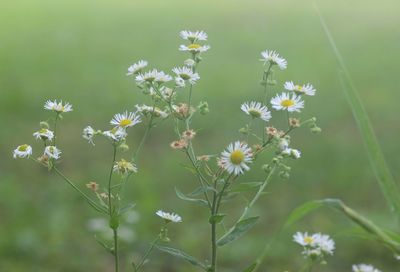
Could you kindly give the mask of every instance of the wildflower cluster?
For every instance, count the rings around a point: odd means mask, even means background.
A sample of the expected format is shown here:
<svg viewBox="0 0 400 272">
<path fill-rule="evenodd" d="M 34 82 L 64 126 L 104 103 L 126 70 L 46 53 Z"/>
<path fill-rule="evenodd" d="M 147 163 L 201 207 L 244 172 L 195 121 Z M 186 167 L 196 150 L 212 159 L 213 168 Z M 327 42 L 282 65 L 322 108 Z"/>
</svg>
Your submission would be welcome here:
<svg viewBox="0 0 400 272">
<path fill-rule="evenodd" d="M 293 237 L 294 241 L 303 247 L 303 251 L 302 253 L 306 258 L 310 258 L 312 261 L 316 261 L 325 262 L 325 257 L 329 255 L 333 255 L 335 248 L 335 244 L 333 240 L 327 235 L 319 233 L 314 234 L 310 235 L 306 232 L 305 233 L 297 232 Z"/>
</svg>

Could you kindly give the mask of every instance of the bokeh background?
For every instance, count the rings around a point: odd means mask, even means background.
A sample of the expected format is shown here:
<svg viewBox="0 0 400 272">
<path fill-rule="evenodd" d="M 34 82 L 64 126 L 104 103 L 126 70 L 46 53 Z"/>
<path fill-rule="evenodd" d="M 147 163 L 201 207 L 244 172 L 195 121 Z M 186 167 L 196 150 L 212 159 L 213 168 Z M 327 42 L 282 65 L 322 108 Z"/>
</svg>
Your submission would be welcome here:
<svg viewBox="0 0 400 272">
<path fill-rule="evenodd" d="M 112 258 L 97 243 L 93 237 L 103 223 L 97 214 L 58 177 L 30 161 L 12 159 L 11 153 L 14 147 L 23 143 L 31 143 L 37 155 L 42 146 L 31 137 L 39 121 L 49 119 L 49 113 L 42 110 L 45 99 L 62 99 L 73 104 L 74 112 L 65 115 L 60 128 L 60 147 L 63 151 L 61 169 L 81 186 L 92 180 L 104 184 L 111 158 L 111 147 L 102 139 L 92 148 L 81 136 L 82 128 L 88 124 L 98 128 L 107 128 L 112 115 L 149 100 L 136 89 L 133 79 L 125 76 L 127 66 L 140 59 L 147 59 L 153 67 L 168 71 L 186 58 L 185 54 L 176 50 L 181 42 L 177 34 L 184 29 L 204 29 L 209 35 L 210 51 L 205 54 L 199 71 L 202 79 L 195 87 L 194 101 L 208 100 L 211 111 L 209 115 L 194 119 L 194 127 L 201 129 L 195 141 L 196 148 L 206 154 L 219 152 L 230 142 L 241 136 L 237 131 L 247 120 L 238 108 L 243 101 L 263 97 L 259 81 L 262 71 L 259 53 L 266 49 L 275 49 L 289 61 L 288 70 L 276 73 L 280 85 L 286 80 L 314 83 L 318 95 L 307 101 L 303 117 L 316 116 L 324 133 L 315 136 L 306 129 L 294 133 L 293 144 L 304 152 L 302 159 L 290 163 L 293 169 L 289 180 L 275 179 L 253 212 L 262 216 L 260 222 L 248 235 L 220 250 L 221 271 L 243 271 L 278 231 L 287 216 L 296 206 L 309 200 L 330 197 L 340 198 L 354 208 L 385 226 L 393 227 L 393 219 L 389 213 L 368 162 L 360 136 L 340 86 L 335 59 L 323 32 L 311 1 L 246 1 L 226 0 L 181 1 L 175 0 L 117 1 L 89 0 L 50 1 L 50 0 L 2 1 L 0 12 L 0 225 L 0 271 L 112 271 Z M 399 179 L 399 89 L 400 3 L 394 0 L 317 1 L 348 65 L 373 124 L 395 178 Z M 174 186 L 188 193 L 196 186 L 194 177 L 179 164 L 185 161 L 181 153 L 170 150 L 169 144 L 173 139 L 172 124 L 168 120 L 151 133 L 138 162 L 141 171 L 127 185 L 126 197 L 138 204 L 125 225 L 125 241 L 122 246 L 124 271 L 129 271 L 129 261 L 141 255 L 159 230 L 160 220 L 153 214 L 158 208 L 175 211 L 184 217 L 184 222 L 170 227 L 171 245 L 181 249 L 202 260 L 209 257 L 207 214 L 202 208 L 180 200 L 175 196 Z M 290 240 L 295 231 L 319 231 L 330 234 L 337 242 L 337 252 L 320 271 L 350 271 L 351 263 L 370 262 L 384 271 L 398 271 L 400 266 L 389 251 L 373 241 L 365 241 L 349 235 L 354 226 L 349 221 L 333 211 L 323 209 L 313 213 L 277 238 L 260 271 L 297 271 L 302 264 L 301 249 Z M 192 266 L 155 250 L 146 271 L 196 271 Z M 238 198 L 224 208 L 227 226 L 236 218 L 245 200 Z M 132 130 L 128 143 L 134 148 L 145 128 L 139 126 Z M 262 176 L 262 171 L 256 168 L 241 181 L 258 181 Z"/>
</svg>

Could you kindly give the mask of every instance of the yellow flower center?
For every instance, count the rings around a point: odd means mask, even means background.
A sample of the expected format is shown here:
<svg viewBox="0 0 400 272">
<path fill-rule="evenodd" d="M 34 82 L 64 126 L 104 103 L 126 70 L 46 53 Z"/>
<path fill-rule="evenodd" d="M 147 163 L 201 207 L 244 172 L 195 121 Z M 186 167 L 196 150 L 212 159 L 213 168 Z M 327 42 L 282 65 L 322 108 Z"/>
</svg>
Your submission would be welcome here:
<svg viewBox="0 0 400 272">
<path fill-rule="evenodd" d="M 313 242 L 313 238 L 309 236 L 305 236 L 307 237 L 304 237 L 304 243 L 309 244 L 311 244 Z"/>
<path fill-rule="evenodd" d="M 26 144 L 19 146 L 18 149 L 20 151 L 26 151 L 28 149 L 28 145 Z"/>
<path fill-rule="evenodd" d="M 261 115 L 261 114 L 258 110 L 254 109 L 250 109 L 249 112 L 250 115 L 255 118 L 259 118 Z"/>
<path fill-rule="evenodd" d="M 303 87 L 304 86 L 296 85 L 295 88 L 297 91 L 302 91 Z"/>
<path fill-rule="evenodd" d="M 47 133 L 48 130 L 44 128 L 42 129 L 40 129 L 39 132 L 40 134 L 44 134 Z"/>
<path fill-rule="evenodd" d="M 289 107 L 294 105 L 295 104 L 293 100 L 289 99 L 286 99 L 281 101 L 281 106 L 285 107 Z"/>
<path fill-rule="evenodd" d="M 243 152 L 240 150 L 235 150 L 231 153 L 230 158 L 231 162 L 236 165 L 237 165 L 241 164 L 244 160 L 245 156 Z"/>
<path fill-rule="evenodd" d="M 120 126 L 123 127 L 130 126 L 128 125 L 132 124 L 132 121 L 129 119 L 124 119 L 120 121 Z"/>
<path fill-rule="evenodd" d="M 191 44 L 187 47 L 190 49 L 197 49 L 201 48 L 201 45 L 197 44 Z"/>
</svg>

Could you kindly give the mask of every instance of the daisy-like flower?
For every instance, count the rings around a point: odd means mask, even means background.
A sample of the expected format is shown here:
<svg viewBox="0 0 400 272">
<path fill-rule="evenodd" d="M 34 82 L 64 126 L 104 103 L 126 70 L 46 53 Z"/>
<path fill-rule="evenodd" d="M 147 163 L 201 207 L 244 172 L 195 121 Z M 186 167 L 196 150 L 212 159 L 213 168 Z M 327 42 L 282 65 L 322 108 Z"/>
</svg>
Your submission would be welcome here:
<svg viewBox="0 0 400 272">
<path fill-rule="evenodd" d="M 171 148 L 176 149 L 182 149 L 187 148 L 188 144 L 188 143 L 186 139 L 179 139 L 181 140 L 174 141 L 170 144 Z"/>
<path fill-rule="evenodd" d="M 289 82 L 285 82 L 284 87 L 287 90 L 295 92 L 301 94 L 309 95 L 310 96 L 314 96 L 316 92 L 316 91 L 313 86 L 309 83 L 301 85 L 296 85 L 291 81 Z"/>
<path fill-rule="evenodd" d="M 258 102 L 253 101 L 251 102 L 247 102 L 242 104 L 241 106 L 241 110 L 254 118 L 259 118 L 265 121 L 269 121 L 271 118 L 271 114 L 267 107 Z"/>
<path fill-rule="evenodd" d="M 317 243 L 318 247 L 322 252 L 326 254 L 333 255 L 334 250 L 335 248 L 335 244 L 333 240 L 327 235 L 323 234 L 317 234 Z"/>
<path fill-rule="evenodd" d="M 196 133 L 195 131 L 190 129 L 191 130 L 187 130 L 182 133 L 182 137 L 185 139 L 193 139 L 195 137 Z"/>
<path fill-rule="evenodd" d="M 283 156 L 284 155 L 289 156 L 295 159 L 299 159 L 301 156 L 301 152 L 299 150 L 291 148 L 287 148 L 285 149 L 281 152 Z"/>
<path fill-rule="evenodd" d="M 128 70 L 127 74 L 128 76 L 133 74 L 137 74 L 142 71 L 146 66 L 147 68 L 148 62 L 144 60 L 141 60 L 128 67 Z"/>
<path fill-rule="evenodd" d="M 121 160 L 115 163 L 113 167 L 113 171 L 118 173 L 121 174 L 125 174 L 135 172 L 135 173 L 137 172 L 137 168 L 136 165 L 131 162 L 121 159 Z"/>
<path fill-rule="evenodd" d="M 286 69 L 287 67 L 287 61 L 279 55 L 276 51 L 270 50 L 266 50 L 262 52 L 261 51 L 262 58 L 259 60 L 264 62 L 264 65 L 268 63 L 269 63 L 272 65 L 278 65 L 278 67 L 282 70 Z"/>
<path fill-rule="evenodd" d="M 60 151 L 56 146 L 46 146 L 44 152 L 44 156 L 45 154 L 48 158 L 52 158 L 56 160 L 60 158 L 61 153 L 61 149 Z"/>
<path fill-rule="evenodd" d="M 357 265 L 353 265 L 352 268 L 353 272 L 381 272 L 381 271 L 375 268 L 371 265 L 363 264 L 359 264 Z"/>
<path fill-rule="evenodd" d="M 187 51 L 193 53 L 200 53 L 208 51 L 210 48 L 210 46 L 208 45 L 202 45 L 195 43 L 193 43 L 189 45 L 180 45 L 179 50 L 182 51 Z"/>
<path fill-rule="evenodd" d="M 54 133 L 50 130 L 45 128 L 43 128 L 38 131 L 34 133 L 33 132 L 33 136 L 37 139 L 47 140 L 51 141 L 54 137 Z"/>
<path fill-rule="evenodd" d="M 63 104 L 63 102 L 62 101 L 58 102 L 55 100 L 53 101 L 49 100 L 45 103 L 44 107 L 46 110 L 50 110 L 54 111 L 58 113 L 69 112 L 73 110 L 72 107 L 72 105 L 68 103 Z"/>
<path fill-rule="evenodd" d="M 196 41 L 202 40 L 203 41 L 207 40 L 208 36 L 207 35 L 204 31 L 189 31 L 185 30 L 180 32 L 180 36 L 182 39 L 191 41 L 192 43 Z"/>
<path fill-rule="evenodd" d="M 140 118 L 139 114 L 138 116 L 135 112 L 129 112 L 128 114 L 127 110 L 125 113 L 121 113 L 114 115 L 113 119 L 110 122 L 110 124 L 114 125 L 121 128 L 125 128 L 133 126 L 141 122 Z"/>
<path fill-rule="evenodd" d="M 144 105 L 135 105 L 137 111 L 143 115 L 148 115 L 154 113 L 155 118 L 156 117 L 160 117 L 163 118 L 163 119 L 168 117 L 168 113 L 164 111 L 163 111 L 157 107 L 154 107 L 146 105 L 142 104 Z"/>
<path fill-rule="evenodd" d="M 184 88 L 186 86 L 185 81 L 185 80 L 180 77 L 176 77 L 175 80 L 175 86 L 178 88 Z"/>
<path fill-rule="evenodd" d="M 171 76 L 166 74 L 162 71 L 159 71 L 155 69 L 152 70 L 144 73 L 142 73 L 138 74 L 135 78 L 135 79 L 138 84 L 151 83 L 155 82 L 162 83 L 167 82 L 172 80 L 172 78 Z"/>
<path fill-rule="evenodd" d="M 98 183 L 94 182 L 90 182 L 86 184 L 86 187 L 94 192 L 97 192 L 99 188 L 99 187 Z"/>
<path fill-rule="evenodd" d="M 306 231 L 305 233 L 297 232 L 293 237 L 294 242 L 295 242 L 304 247 L 309 246 L 315 246 L 317 243 L 317 238 L 318 240 L 317 234 L 309 235 Z"/>
<path fill-rule="evenodd" d="M 173 78 L 169 75 L 163 72 L 164 71 L 159 71 L 157 75 L 155 81 L 158 83 L 165 83 L 171 81 Z"/>
<path fill-rule="evenodd" d="M 170 213 L 160 210 L 156 212 L 156 216 L 157 215 L 165 220 L 166 223 L 173 222 L 175 223 L 182 222 L 182 218 L 178 215 L 174 213 Z"/>
<path fill-rule="evenodd" d="M 32 154 L 32 147 L 30 145 L 24 144 L 23 145 L 19 145 L 13 152 L 13 158 L 29 158 Z"/>
<path fill-rule="evenodd" d="M 301 100 L 301 97 L 294 94 L 292 94 L 291 98 L 289 93 L 283 93 L 281 94 L 276 96 L 271 99 L 271 103 L 273 108 L 277 110 L 286 110 L 289 112 L 300 112 L 300 109 L 304 108 L 304 102 L 305 101 Z"/>
<path fill-rule="evenodd" d="M 126 130 L 120 127 L 116 127 L 108 131 L 103 131 L 102 134 L 106 137 L 113 141 L 119 142 L 124 139 L 127 135 Z"/>
<path fill-rule="evenodd" d="M 171 70 L 177 75 L 177 77 L 189 82 L 192 85 L 196 83 L 196 81 L 200 79 L 200 75 L 199 77 L 198 73 L 194 73 L 191 68 L 184 66 L 186 67 L 176 67 Z"/>
<path fill-rule="evenodd" d="M 84 128 L 83 131 L 82 137 L 87 140 L 88 140 L 88 142 L 94 145 L 94 141 L 93 140 L 96 133 L 96 131 L 90 126 L 88 126 Z"/>
<path fill-rule="evenodd" d="M 245 143 L 241 143 L 240 141 L 236 141 L 236 142 L 229 145 L 226 150 L 222 152 L 220 158 L 219 163 L 228 173 L 238 175 L 250 169 L 247 164 L 252 162 L 252 156 L 253 156 L 251 148 Z"/>
</svg>

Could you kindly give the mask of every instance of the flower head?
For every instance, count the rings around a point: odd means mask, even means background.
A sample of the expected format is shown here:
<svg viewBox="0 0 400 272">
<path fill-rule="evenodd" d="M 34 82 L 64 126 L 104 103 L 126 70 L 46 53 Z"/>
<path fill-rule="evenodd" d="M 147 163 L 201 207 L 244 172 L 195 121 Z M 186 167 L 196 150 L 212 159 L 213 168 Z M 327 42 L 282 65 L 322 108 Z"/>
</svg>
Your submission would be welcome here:
<svg viewBox="0 0 400 272">
<path fill-rule="evenodd" d="M 127 135 L 126 130 L 120 127 L 116 127 L 108 131 L 103 131 L 102 134 L 106 137 L 113 141 L 119 142 L 123 140 Z"/>
<path fill-rule="evenodd" d="M 381 271 L 375 268 L 371 265 L 363 264 L 359 264 L 357 265 L 353 265 L 352 268 L 353 272 L 381 272 Z"/>
<path fill-rule="evenodd" d="M 137 167 L 131 162 L 121 159 L 121 160 L 115 163 L 113 167 L 113 171 L 118 173 L 121 174 L 126 174 L 134 172 L 136 173 L 137 171 Z"/>
<path fill-rule="evenodd" d="M 300 109 L 304 108 L 304 101 L 300 99 L 302 98 L 293 93 L 291 97 L 290 98 L 290 94 L 286 93 L 282 93 L 282 94 L 276 96 L 271 99 L 271 103 L 273 108 L 277 110 L 286 110 L 289 112 L 300 112 Z"/>
<path fill-rule="evenodd" d="M 282 70 L 286 69 L 287 67 L 287 61 L 279 55 L 276 51 L 270 50 L 266 50 L 262 52 L 261 51 L 262 58 L 259 60 L 264 62 L 264 64 L 270 63 L 272 65 L 278 65 L 278 67 Z"/>
<path fill-rule="evenodd" d="M 24 144 L 23 145 L 19 145 L 13 152 L 13 158 L 29 158 L 32 154 L 32 147 L 30 145 Z"/>
<path fill-rule="evenodd" d="M 44 155 L 48 157 L 48 158 L 52 158 L 56 160 L 60 158 L 61 152 L 56 146 L 46 146 L 44 151 Z"/>
<path fill-rule="evenodd" d="M 54 137 L 54 133 L 50 130 L 45 128 L 43 128 L 38 131 L 34 133 L 33 132 L 33 136 L 37 139 L 47 140 L 51 141 Z"/>
<path fill-rule="evenodd" d="M 177 76 L 185 81 L 187 81 L 192 85 L 196 83 L 196 81 L 200 79 L 200 75 L 199 77 L 198 73 L 194 73 L 191 68 L 184 66 L 186 67 L 176 67 L 171 70 L 177 75 Z"/>
<path fill-rule="evenodd" d="M 138 116 L 135 112 L 129 112 L 129 114 L 126 110 L 126 112 L 121 114 L 121 113 L 114 115 L 113 119 L 110 122 L 110 124 L 114 125 L 121 128 L 125 128 L 133 126 L 141 122 L 140 118 L 139 114 Z"/>
<path fill-rule="evenodd" d="M 242 104 L 241 106 L 241 110 L 254 118 L 259 118 L 265 121 L 269 121 L 271 118 L 271 114 L 267 107 L 262 105 L 261 103 L 252 101 L 253 102 L 247 102 Z"/>
<path fill-rule="evenodd" d="M 190 31 L 184 30 L 180 32 L 180 36 L 182 39 L 191 41 L 192 43 L 196 41 L 202 40 L 203 41 L 207 40 L 208 36 L 207 35 L 204 31 Z"/>
<path fill-rule="evenodd" d="M 156 117 L 160 117 L 163 118 L 163 119 L 168 117 L 168 113 L 164 111 L 163 111 L 157 107 L 154 107 L 146 105 L 142 104 L 144 105 L 135 105 L 137 111 L 143 115 L 149 115 L 153 114 L 155 118 Z"/>
<path fill-rule="evenodd" d="M 96 134 L 96 131 L 90 126 L 88 126 L 84 128 L 83 131 L 82 137 L 87 140 L 88 140 L 88 142 L 94 145 L 93 139 L 95 134 Z"/>
<path fill-rule="evenodd" d="M 86 184 L 86 187 L 94 192 L 97 192 L 99 188 L 99 185 L 95 182 L 90 182 Z"/>
<path fill-rule="evenodd" d="M 310 235 L 306 232 L 304 233 L 298 232 L 293 236 L 293 240 L 297 243 L 302 246 L 315 246 L 317 243 L 317 234 Z"/>
<path fill-rule="evenodd" d="M 283 155 L 289 156 L 295 159 L 299 159 L 301 156 L 301 152 L 299 150 L 291 148 L 286 148 L 280 153 Z"/>
<path fill-rule="evenodd" d="M 162 218 L 167 222 L 165 223 L 173 222 L 175 223 L 182 222 L 182 218 L 178 215 L 174 213 L 170 213 L 160 210 L 156 212 L 156 216 L 157 215 Z"/>
<path fill-rule="evenodd" d="M 69 112 L 73 110 L 71 105 L 68 103 L 63 104 L 62 101 L 58 102 L 55 100 L 53 101 L 49 100 L 45 103 L 44 107 L 46 110 L 50 110 L 54 111 L 58 113 Z"/>
<path fill-rule="evenodd" d="M 295 85 L 292 80 L 289 82 L 285 82 L 284 87 L 287 90 L 295 92 L 301 94 L 309 95 L 310 96 L 314 96 L 316 91 L 312 85 L 308 83 L 303 85 Z"/>
<path fill-rule="evenodd" d="M 195 137 L 196 133 L 194 130 L 190 129 L 191 130 L 187 130 L 182 133 L 182 137 L 185 139 L 193 139 Z"/>
<path fill-rule="evenodd" d="M 141 60 L 128 67 L 128 70 L 127 74 L 128 76 L 133 74 L 137 74 L 142 71 L 146 66 L 147 68 L 148 62 L 144 60 Z"/>
<path fill-rule="evenodd" d="M 333 255 L 335 248 L 335 244 L 333 240 L 327 235 L 318 233 L 310 235 L 306 232 L 305 233 L 297 232 L 293 237 L 294 241 L 300 245 L 304 247 L 303 255 L 313 258 L 316 257 L 323 257 L 326 255 Z"/>
<path fill-rule="evenodd" d="M 142 73 L 138 74 L 135 78 L 135 79 L 138 84 L 151 83 L 155 82 L 160 83 L 164 83 L 172 80 L 172 78 L 171 76 L 164 73 L 163 71 L 159 71 L 155 69 L 152 70 L 144 73 Z"/>
<path fill-rule="evenodd" d="M 188 144 L 187 140 L 185 139 L 181 139 L 179 140 L 174 141 L 169 145 L 174 149 L 182 149 L 187 148 Z"/>
<path fill-rule="evenodd" d="M 230 144 L 225 151 L 222 152 L 220 158 L 219 163 L 228 173 L 238 175 L 250 169 L 247 164 L 252 162 L 252 156 L 253 156 L 251 148 L 247 144 L 237 141 Z"/>
<path fill-rule="evenodd" d="M 210 46 L 208 45 L 202 45 L 195 43 L 193 43 L 189 45 L 180 45 L 179 50 L 182 51 L 187 51 L 193 53 L 200 53 L 208 51 L 210 48 Z"/>
</svg>

